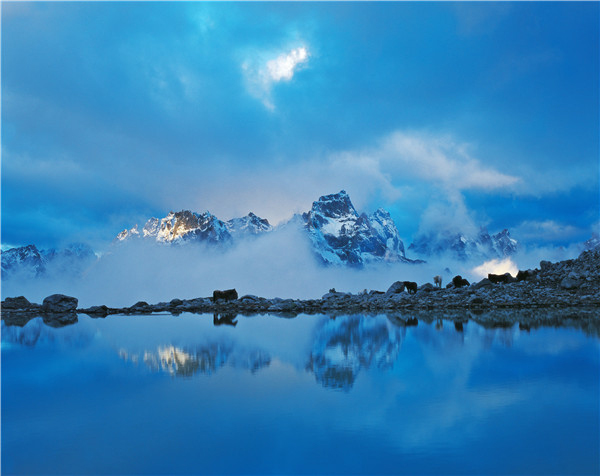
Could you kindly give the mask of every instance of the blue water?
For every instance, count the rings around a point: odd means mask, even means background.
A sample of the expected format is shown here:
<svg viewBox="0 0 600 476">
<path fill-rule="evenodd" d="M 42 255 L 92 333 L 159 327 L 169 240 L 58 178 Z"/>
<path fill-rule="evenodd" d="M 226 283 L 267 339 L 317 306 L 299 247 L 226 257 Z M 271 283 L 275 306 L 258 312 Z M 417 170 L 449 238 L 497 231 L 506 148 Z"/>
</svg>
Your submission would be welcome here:
<svg viewBox="0 0 600 476">
<path fill-rule="evenodd" d="M 236 326 L 214 326 L 212 316 L 185 314 L 178 316 L 113 316 L 100 320 L 81 315 L 77 324 L 56 329 L 35 318 L 22 328 L 2 324 L 2 434 L 2 474 L 594 474 L 599 474 L 600 422 L 600 339 L 573 328 L 487 329 L 469 321 L 460 332 L 448 321 L 405 327 L 385 317 L 353 317 L 299 316 L 291 320 L 272 316 L 238 317 Z"/>
</svg>

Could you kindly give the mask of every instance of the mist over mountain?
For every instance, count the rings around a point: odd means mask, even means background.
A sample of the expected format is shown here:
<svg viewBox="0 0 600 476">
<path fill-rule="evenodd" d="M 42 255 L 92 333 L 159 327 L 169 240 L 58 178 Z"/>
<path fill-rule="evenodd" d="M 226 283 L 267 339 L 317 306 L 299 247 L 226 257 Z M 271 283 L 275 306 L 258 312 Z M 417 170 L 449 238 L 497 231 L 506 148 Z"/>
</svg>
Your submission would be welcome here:
<svg viewBox="0 0 600 476">
<path fill-rule="evenodd" d="M 30 278 L 59 276 L 63 274 L 76 275 L 82 272 L 97 260 L 96 254 L 88 245 L 81 243 L 73 243 L 62 249 L 58 250 L 54 249 L 40 250 L 33 244 L 8 250 L 1 253 L 2 280 L 13 277 Z"/>
<path fill-rule="evenodd" d="M 459 261 L 501 259 L 514 255 L 518 249 L 518 242 L 510 236 L 510 232 L 506 229 L 496 234 L 490 235 L 486 228 L 482 227 L 476 236 L 470 236 L 463 233 L 453 233 L 445 230 L 433 231 L 418 235 L 410 246 L 409 250 L 424 258 L 448 256 Z"/>
<path fill-rule="evenodd" d="M 23 295 L 37 303 L 50 294 L 60 293 L 78 296 L 82 305 L 105 304 L 115 306 L 130 305 L 139 300 L 154 302 L 211 295 L 214 289 L 236 288 L 243 294 L 254 294 L 266 297 L 291 297 L 308 299 L 319 297 L 332 287 L 355 293 L 367 289 L 385 290 L 397 279 L 431 283 L 433 276 L 441 275 L 446 283 L 456 273 L 475 281 L 491 272 L 500 273 L 536 267 L 541 259 L 558 260 L 576 256 L 580 249 L 535 248 L 519 246 L 507 230 L 491 235 L 483 228 L 475 236 L 439 229 L 421 233 L 408 248 L 408 255 L 395 223 L 388 212 L 381 208 L 369 215 L 356 210 L 348 194 L 343 190 L 338 193 L 321 196 L 307 212 L 295 215 L 287 222 L 274 227 L 266 220 L 252 213 L 240 218 L 223 221 L 208 211 L 201 213 L 189 211 L 172 212 L 163 218 L 149 218 L 143 226 L 136 225 L 121 232 L 107 248 L 98 251 L 99 259 L 88 245 L 72 245 L 62 250 L 41 250 L 31 245 L 2 252 L 2 293 L 3 297 Z M 586 244 L 594 246 L 593 238 Z"/>
<path fill-rule="evenodd" d="M 309 235 L 313 247 L 314 253 L 320 263 L 327 265 L 346 265 L 360 267 L 373 262 L 413 262 L 405 256 L 404 245 L 394 221 L 386 210 L 380 208 L 371 215 L 359 214 L 354 207 L 348 194 L 343 190 L 338 193 L 319 197 L 308 212 L 296 216 L 280 227 L 299 226 Z M 140 231 L 138 224 L 117 234 L 116 242 L 143 239 L 168 244 L 200 243 L 225 246 L 231 245 L 233 241 L 246 239 L 276 230 L 267 220 L 259 217 L 252 212 L 241 218 L 235 218 L 226 222 L 219 219 L 208 211 L 200 213 L 189 211 L 171 212 L 162 219 L 150 218 Z"/>
</svg>

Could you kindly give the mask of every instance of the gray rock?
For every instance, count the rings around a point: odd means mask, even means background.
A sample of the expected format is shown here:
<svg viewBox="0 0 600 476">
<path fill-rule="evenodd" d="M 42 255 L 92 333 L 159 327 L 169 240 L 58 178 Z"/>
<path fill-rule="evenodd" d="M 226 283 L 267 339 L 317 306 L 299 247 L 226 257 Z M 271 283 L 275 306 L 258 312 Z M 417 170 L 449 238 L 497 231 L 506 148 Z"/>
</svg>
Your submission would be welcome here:
<svg viewBox="0 0 600 476">
<path fill-rule="evenodd" d="M 542 271 L 546 271 L 547 270 L 551 267 L 552 263 L 548 261 L 544 260 L 543 259 L 540 263 L 540 268 Z"/>
<path fill-rule="evenodd" d="M 258 296 L 254 295 L 245 295 L 238 299 L 243 302 L 248 301 L 259 301 L 260 299 Z"/>
<path fill-rule="evenodd" d="M 567 276 L 562 280 L 560 284 L 561 288 L 569 290 L 578 288 L 580 284 L 578 280 L 574 279 L 569 276 Z"/>
<path fill-rule="evenodd" d="M 483 278 L 483 279 L 474 285 L 474 289 L 478 289 L 486 287 L 490 287 L 494 285 L 493 284 L 488 278 Z"/>
<path fill-rule="evenodd" d="M 106 316 L 108 313 L 108 307 L 105 305 L 101 305 L 99 306 L 93 306 L 87 309 L 83 309 L 82 311 L 87 314 L 90 315 Z"/>
<path fill-rule="evenodd" d="M 385 294 L 387 296 L 391 296 L 391 295 L 404 292 L 405 287 L 404 282 L 400 281 L 396 281 L 389 287 Z"/>
<path fill-rule="evenodd" d="M 13 298 L 9 297 L 5 299 L 2 303 L 2 309 L 28 309 L 33 305 L 23 296 Z"/>
<path fill-rule="evenodd" d="M 430 283 L 426 283 L 424 284 L 418 288 L 419 291 L 430 292 L 434 290 L 436 288 Z"/>
<path fill-rule="evenodd" d="M 68 296 L 61 294 L 55 294 L 44 298 L 42 306 L 43 311 L 47 312 L 56 313 L 66 313 L 77 310 L 78 298 Z"/>
</svg>

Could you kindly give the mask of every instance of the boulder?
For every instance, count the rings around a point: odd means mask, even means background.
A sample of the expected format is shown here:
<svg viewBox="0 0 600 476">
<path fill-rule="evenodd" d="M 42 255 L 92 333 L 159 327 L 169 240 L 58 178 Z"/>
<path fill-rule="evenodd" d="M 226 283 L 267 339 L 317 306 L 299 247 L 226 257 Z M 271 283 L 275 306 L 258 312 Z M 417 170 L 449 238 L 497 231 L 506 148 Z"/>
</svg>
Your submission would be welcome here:
<svg viewBox="0 0 600 476">
<path fill-rule="evenodd" d="M 387 296 L 391 296 L 391 295 L 404 292 L 405 286 L 404 282 L 398 281 L 396 281 L 389 287 L 385 294 Z"/>
<path fill-rule="evenodd" d="M 544 260 L 543 259 L 540 263 L 540 268 L 542 271 L 546 271 L 547 270 L 551 267 L 552 263 L 548 261 Z"/>
<path fill-rule="evenodd" d="M 480 288 L 493 286 L 493 282 L 489 279 L 488 278 L 484 278 L 473 286 L 476 289 L 480 289 Z"/>
<path fill-rule="evenodd" d="M 18 297 L 12 297 L 14 298 L 9 297 L 5 299 L 2 303 L 2 309 L 28 309 L 33 305 L 23 296 Z"/>
<path fill-rule="evenodd" d="M 579 280 L 573 278 L 569 276 L 567 276 L 562 280 L 560 284 L 561 288 L 568 290 L 574 289 L 578 288 L 580 284 Z"/>
<path fill-rule="evenodd" d="M 105 305 L 102 305 L 98 306 L 93 306 L 89 308 L 81 310 L 85 313 L 89 315 L 101 317 L 106 317 L 108 314 L 109 310 L 107 306 Z"/>
<path fill-rule="evenodd" d="M 62 294 L 55 294 L 45 298 L 42 305 L 42 309 L 44 312 L 57 313 L 68 313 L 76 310 L 78 303 L 78 299 L 74 297 L 67 296 Z"/>
<path fill-rule="evenodd" d="M 534 271 L 530 269 L 523 271 L 524 270 L 519 270 L 517 274 L 516 279 L 518 281 L 522 281 L 529 280 L 535 277 L 535 271 Z"/>
<path fill-rule="evenodd" d="M 430 292 L 434 290 L 436 288 L 430 283 L 425 283 L 418 288 L 419 291 Z"/>
<path fill-rule="evenodd" d="M 260 299 L 258 296 L 254 295 L 245 295 L 240 298 L 240 301 L 245 302 L 253 302 L 260 301 Z"/>
</svg>

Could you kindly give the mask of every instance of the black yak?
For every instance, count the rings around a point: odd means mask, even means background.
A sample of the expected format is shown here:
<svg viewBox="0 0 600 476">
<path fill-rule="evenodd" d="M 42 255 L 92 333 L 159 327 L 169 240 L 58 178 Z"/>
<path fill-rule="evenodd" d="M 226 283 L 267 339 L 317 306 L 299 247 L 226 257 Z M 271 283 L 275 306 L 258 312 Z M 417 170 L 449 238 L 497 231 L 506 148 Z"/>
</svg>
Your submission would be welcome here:
<svg viewBox="0 0 600 476">
<path fill-rule="evenodd" d="M 418 287 L 416 282 L 404 281 L 404 284 L 407 291 L 410 295 L 410 293 L 414 294 L 418 291 L 417 290 Z"/>
<path fill-rule="evenodd" d="M 218 300 L 228 300 L 226 301 L 234 300 L 238 299 L 238 294 L 236 290 L 234 289 L 231 289 L 222 291 L 216 289 L 213 293 L 213 302 L 216 302 Z"/>
<path fill-rule="evenodd" d="M 470 285 L 469 281 L 463 278 L 459 274 L 452 279 L 452 281 L 453 285 L 457 288 L 463 287 L 464 286 L 468 286 Z"/>
</svg>

